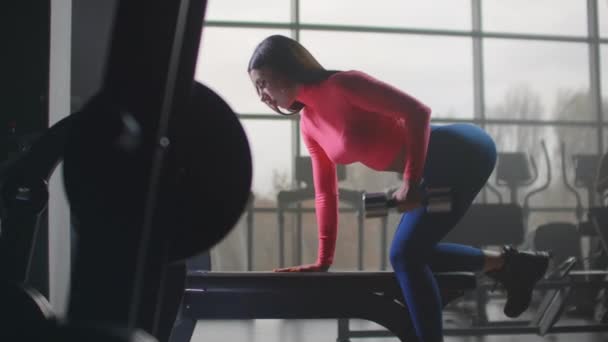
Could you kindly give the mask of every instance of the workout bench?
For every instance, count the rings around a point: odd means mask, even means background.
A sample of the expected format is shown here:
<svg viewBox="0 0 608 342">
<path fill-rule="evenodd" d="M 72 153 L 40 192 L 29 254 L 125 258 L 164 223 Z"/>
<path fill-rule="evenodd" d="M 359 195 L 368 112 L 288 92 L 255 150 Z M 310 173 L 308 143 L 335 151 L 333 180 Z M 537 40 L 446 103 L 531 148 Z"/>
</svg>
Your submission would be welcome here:
<svg viewBox="0 0 608 342">
<path fill-rule="evenodd" d="M 212 319 L 323 319 L 356 318 L 372 321 L 386 328 L 402 341 L 416 341 L 407 308 L 404 303 L 399 286 L 392 272 L 340 272 L 306 273 L 242 272 L 224 272 L 194 271 L 188 273 L 181 314 L 172 337 L 172 342 L 186 342 L 190 340 L 197 320 Z M 473 273 L 461 272 L 435 273 L 442 295 L 444 305 L 476 286 L 476 278 Z"/>
</svg>

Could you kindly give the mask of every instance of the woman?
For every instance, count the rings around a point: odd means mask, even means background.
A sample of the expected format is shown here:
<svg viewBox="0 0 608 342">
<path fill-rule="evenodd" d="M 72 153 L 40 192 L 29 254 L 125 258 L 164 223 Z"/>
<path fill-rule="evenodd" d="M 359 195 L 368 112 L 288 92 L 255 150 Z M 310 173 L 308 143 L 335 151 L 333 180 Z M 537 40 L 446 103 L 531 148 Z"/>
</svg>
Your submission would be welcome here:
<svg viewBox="0 0 608 342">
<path fill-rule="evenodd" d="M 517 317 L 528 307 L 533 286 L 545 274 L 549 257 L 547 253 L 522 252 L 507 246 L 502 252 L 485 251 L 467 246 L 439 242 L 456 224 L 466 211 L 491 174 L 497 158 L 493 140 L 475 125 L 461 124 L 430 126 L 430 108 L 413 97 L 360 71 L 331 71 L 324 69 L 304 47 L 292 39 L 277 34 L 265 39 L 257 46 L 249 63 L 248 73 L 262 101 L 279 114 L 290 115 L 301 110 L 301 133 L 312 159 L 316 213 L 319 235 L 319 250 L 317 260 L 314 264 L 278 269 L 279 272 L 312 272 L 328 270 L 333 261 L 338 223 L 338 196 L 335 164 L 359 162 L 375 170 L 397 172 L 403 175 L 402 186 L 392 195 L 400 204 L 399 209 L 404 213 L 392 242 L 390 260 L 406 300 L 419 341 L 442 341 L 441 299 L 432 272 L 451 271 L 483 271 L 503 285 L 507 293 L 507 302 L 503 311 L 510 317 Z M 453 211 L 444 214 L 430 213 L 415 204 L 422 179 L 428 187 L 451 187 L 454 196 Z"/>
</svg>

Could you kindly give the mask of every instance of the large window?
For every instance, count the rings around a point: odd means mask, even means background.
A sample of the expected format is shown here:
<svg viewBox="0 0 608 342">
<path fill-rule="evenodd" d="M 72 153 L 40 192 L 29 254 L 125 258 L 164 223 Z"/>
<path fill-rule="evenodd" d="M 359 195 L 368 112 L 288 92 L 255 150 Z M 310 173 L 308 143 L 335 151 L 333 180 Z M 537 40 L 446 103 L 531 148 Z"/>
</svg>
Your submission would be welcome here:
<svg viewBox="0 0 608 342">
<path fill-rule="evenodd" d="M 266 22 L 287 22 L 291 20 L 291 1 L 287 0 L 258 0 L 254 1 L 248 0 L 210 0 L 207 7 L 206 20 L 217 21 L 243 21 Z"/>
<path fill-rule="evenodd" d="M 469 0 L 426 0 L 422 1 L 408 0 L 383 0 L 375 3 L 367 0 L 300 0 L 301 21 L 304 23 L 340 25 L 370 26 L 406 28 L 419 28 L 469 30 L 471 26 L 471 12 Z"/>
<path fill-rule="evenodd" d="M 518 125 L 520 124 L 500 125 L 486 125 L 487 132 L 496 140 L 499 152 L 523 152 L 534 160 L 538 171 L 538 178 L 533 184 L 520 190 L 518 202 L 522 204 L 525 196 L 532 190 L 539 188 L 551 177 L 549 187 L 530 198 L 529 206 L 542 208 L 553 207 L 575 207 L 577 203 L 575 194 L 567 188 L 565 180 L 572 186 L 574 178 L 574 156 L 582 154 L 596 154 L 598 150 L 597 130 L 591 126 L 584 126 L 578 127 L 566 126 Z M 583 205 L 587 206 L 587 191 L 581 187 L 577 189 Z M 547 165 L 546 158 L 541 145 L 542 140 L 546 145 L 549 157 L 549 165 Z M 507 188 L 502 188 L 501 192 L 504 200 L 508 201 L 510 194 L 506 192 Z M 562 159 L 562 148 L 566 159 Z M 490 183 L 495 183 L 494 175 Z M 532 164 L 528 168 L 532 173 Z M 563 177 L 565 167 L 566 178 Z"/>
<path fill-rule="evenodd" d="M 287 121 L 261 120 L 242 120 L 242 121 L 251 146 L 253 163 L 253 191 L 259 199 L 270 199 L 274 200 L 278 190 L 291 186 L 292 176 L 292 155 L 291 146 L 292 136 L 291 123 Z"/>
<path fill-rule="evenodd" d="M 236 112 L 245 114 L 250 113 L 273 113 L 267 106 L 262 103 L 257 95 L 247 72 L 248 61 L 258 43 L 268 36 L 274 34 L 290 35 L 288 31 L 284 30 L 230 28 L 222 28 L 206 27 L 203 32 L 195 79 L 205 84 L 220 94 Z"/>
<path fill-rule="evenodd" d="M 585 36 L 587 32 L 587 14 L 586 1 L 576 0 L 511 0 L 507 1 L 499 0 L 481 0 L 483 19 L 483 29 L 487 31 L 530 34 L 563 35 Z"/>
<path fill-rule="evenodd" d="M 601 74 L 600 78 L 602 94 L 602 100 L 603 116 L 604 120 L 608 121 L 608 44 L 602 44 L 600 51 L 600 64 Z"/>
<path fill-rule="evenodd" d="M 252 147 L 254 170 L 254 221 L 255 269 L 267 269 L 277 266 L 277 190 L 293 187 L 293 154 L 308 155 L 307 149 L 295 127 L 297 122 L 280 117 L 261 103 L 246 72 L 247 64 L 256 45 L 272 33 L 295 37 L 329 70 L 361 70 L 414 96 L 432 108 L 434 123 L 468 122 L 483 126 L 495 140 L 499 152 L 525 152 L 534 157 L 540 177 L 530 186 L 520 190 L 518 201 L 522 205 L 526 193 L 546 182 L 548 169 L 552 176 L 549 188 L 531 197 L 527 221 L 529 229 L 557 220 L 576 222 L 577 197 L 565 186 L 562 168 L 566 169 L 566 178 L 572 185 L 575 155 L 605 153 L 608 149 L 608 42 L 608 0 L 554 0 L 385 0 L 373 2 L 362 0 L 268 0 L 264 1 L 232 0 L 209 0 L 196 78 L 218 92 L 241 117 Z M 355 268 L 358 253 L 365 253 L 365 266 L 375 267 L 381 254 L 378 221 L 367 220 L 364 252 L 359 250 L 355 216 L 342 202 L 336 264 L 344 268 Z M 375 172 L 358 163 L 346 166 L 347 176 L 338 186 L 353 190 L 381 191 L 400 185 L 400 174 Z M 316 253 L 316 223 L 312 212 L 313 202 L 302 204 L 302 240 L 304 262 L 312 261 Z M 286 261 L 292 263 L 299 217 L 295 205 L 285 215 Z M 600 42 L 588 38 L 589 14 L 598 17 Z M 596 114 L 595 82 L 589 80 L 599 74 L 603 117 Z M 594 50 L 599 43 L 600 53 L 599 67 L 590 62 L 589 52 Z M 545 164 L 540 141 L 546 141 L 550 156 L 550 165 Z M 497 201 L 496 196 L 489 190 L 476 201 Z M 588 205 L 586 189 L 577 188 L 583 207 Z M 498 190 L 505 202 L 511 199 L 507 189 L 499 186 Z M 398 218 L 393 214 L 388 230 L 389 239 Z M 565 159 L 560 158 L 562 142 L 565 147 Z M 242 252 L 240 244 L 234 250 L 235 255 Z M 495 185 L 495 172 L 488 184 Z M 597 3 L 597 12 L 587 5 Z M 481 14 L 481 22 L 472 16 Z M 481 34 L 476 31 L 481 23 Z"/>
<path fill-rule="evenodd" d="M 604 0 L 598 0 L 599 23 L 599 27 L 600 35 L 603 39 L 608 38 L 608 1 Z"/>
<path fill-rule="evenodd" d="M 234 111 L 241 115 L 254 114 L 267 114 L 271 116 L 277 115 L 260 101 L 247 73 L 247 64 L 256 45 L 269 35 L 275 34 L 290 35 L 286 30 L 205 27 L 203 33 L 195 77 L 197 81 L 204 83 L 218 93 L 231 107 Z M 290 147 L 292 139 L 291 123 L 287 121 L 261 120 L 241 120 L 251 144 L 254 174 L 253 183 L 253 190 L 259 203 L 266 203 L 262 199 L 272 198 L 278 188 L 291 181 L 291 164 L 292 152 Z M 212 3 L 210 10 L 214 8 Z"/>
<path fill-rule="evenodd" d="M 331 69 L 347 70 L 352 69 L 362 70 L 371 75 L 396 86 L 430 106 L 433 110 L 433 117 L 473 118 L 473 84 L 472 79 L 471 40 L 467 38 L 365 33 L 301 31 L 301 42 L 327 67 Z M 451 58 L 444 58 L 448 53 Z"/>
<path fill-rule="evenodd" d="M 595 120 L 589 98 L 589 74 L 588 49 L 586 45 L 581 43 L 546 42 L 498 39 L 485 39 L 484 44 L 484 61 L 486 117 L 491 118 L 512 119 Z"/>
</svg>

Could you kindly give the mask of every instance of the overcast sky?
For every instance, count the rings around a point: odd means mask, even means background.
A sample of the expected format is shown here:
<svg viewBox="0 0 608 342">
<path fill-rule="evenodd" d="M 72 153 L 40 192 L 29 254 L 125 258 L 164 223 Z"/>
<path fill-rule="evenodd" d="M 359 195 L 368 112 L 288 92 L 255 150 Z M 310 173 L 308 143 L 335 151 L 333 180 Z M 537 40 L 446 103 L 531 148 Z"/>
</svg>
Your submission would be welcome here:
<svg viewBox="0 0 608 342">
<path fill-rule="evenodd" d="M 359 69 L 394 85 L 427 103 L 433 110 L 433 117 L 471 118 L 473 114 L 472 42 L 470 38 L 437 36 L 301 31 L 300 40 L 326 68 L 346 70 Z M 588 49 L 586 44 L 494 39 L 485 39 L 483 49 L 486 104 L 488 109 L 500 104 L 508 89 L 524 85 L 540 96 L 543 110 L 531 119 L 548 119 L 559 89 L 587 90 L 589 86 Z M 470 0 L 424 0 L 415 1 L 393 0 L 301 0 L 300 20 L 304 23 L 383 26 L 435 29 L 471 30 Z M 271 113 L 259 101 L 246 73 L 247 63 L 255 46 L 269 34 L 290 34 L 285 30 L 240 29 L 206 27 L 204 31 L 196 78 L 216 90 L 238 113 Z M 585 36 L 587 28 L 586 0 L 482 0 L 483 26 L 486 31 Z M 253 149 L 254 169 L 254 192 L 265 193 L 271 192 L 273 169 L 290 173 L 291 144 L 291 125 L 286 122 L 243 120 Z M 207 20 L 229 20 L 285 22 L 290 20 L 290 0 L 208 0 Z M 604 38 L 608 37 L 608 1 L 602 0 L 600 4 L 600 31 Z M 602 48 L 602 70 L 608 69 L 608 46 Z M 602 72 L 603 84 L 608 83 L 607 72 Z M 581 113 L 582 118 L 591 118 L 590 113 Z M 608 94 L 606 84 L 602 94 Z"/>
</svg>

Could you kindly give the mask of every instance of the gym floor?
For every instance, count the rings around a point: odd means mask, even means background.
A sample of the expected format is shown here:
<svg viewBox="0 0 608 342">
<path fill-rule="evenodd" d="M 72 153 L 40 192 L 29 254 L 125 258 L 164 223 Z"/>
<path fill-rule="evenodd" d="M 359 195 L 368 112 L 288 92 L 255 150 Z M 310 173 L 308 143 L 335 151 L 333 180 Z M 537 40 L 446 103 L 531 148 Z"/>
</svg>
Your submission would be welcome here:
<svg viewBox="0 0 608 342">
<path fill-rule="evenodd" d="M 199 321 L 191 342 L 224 342 L 228 341 L 241 342 L 332 342 L 336 340 L 337 334 L 337 324 L 335 320 L 269 320 L 227 321 L 219 320 L 217 321 Z M 534 335 L 498 335 L 479 337 L 446 337 L 446 342 L 514 342 L 518 341 L 535 342 L 543 341 L 562 342 L 570 341 L 583 342 L 603 342 L 608 341 L 608 332 L 606 333 L 575 333 L 548 335 L 542 337 Z M 455 312 L 445 311 L 444 315 L 445 327 L 458 327 L 458 322 L 466 322 L 467 318 Z M 374 330 L 382 328 L 377 325 L 368 321 L 356 320 L 351 320 L 350 325 L 352 329 L 359 330 L 369 329 Z M 505 320 L 500 310 L 502 306 L 494 302 L 489 305 L 487 310 L 490 320 Z M 398 338 L 366 338 L 364 339 L 351 339 L 352 342 L 399 342 Z M 576 319 L 568 319 L 567 324 L 580 324 Z M 528 316 L 521 318 L 527 320 Z"/>
</svg>

